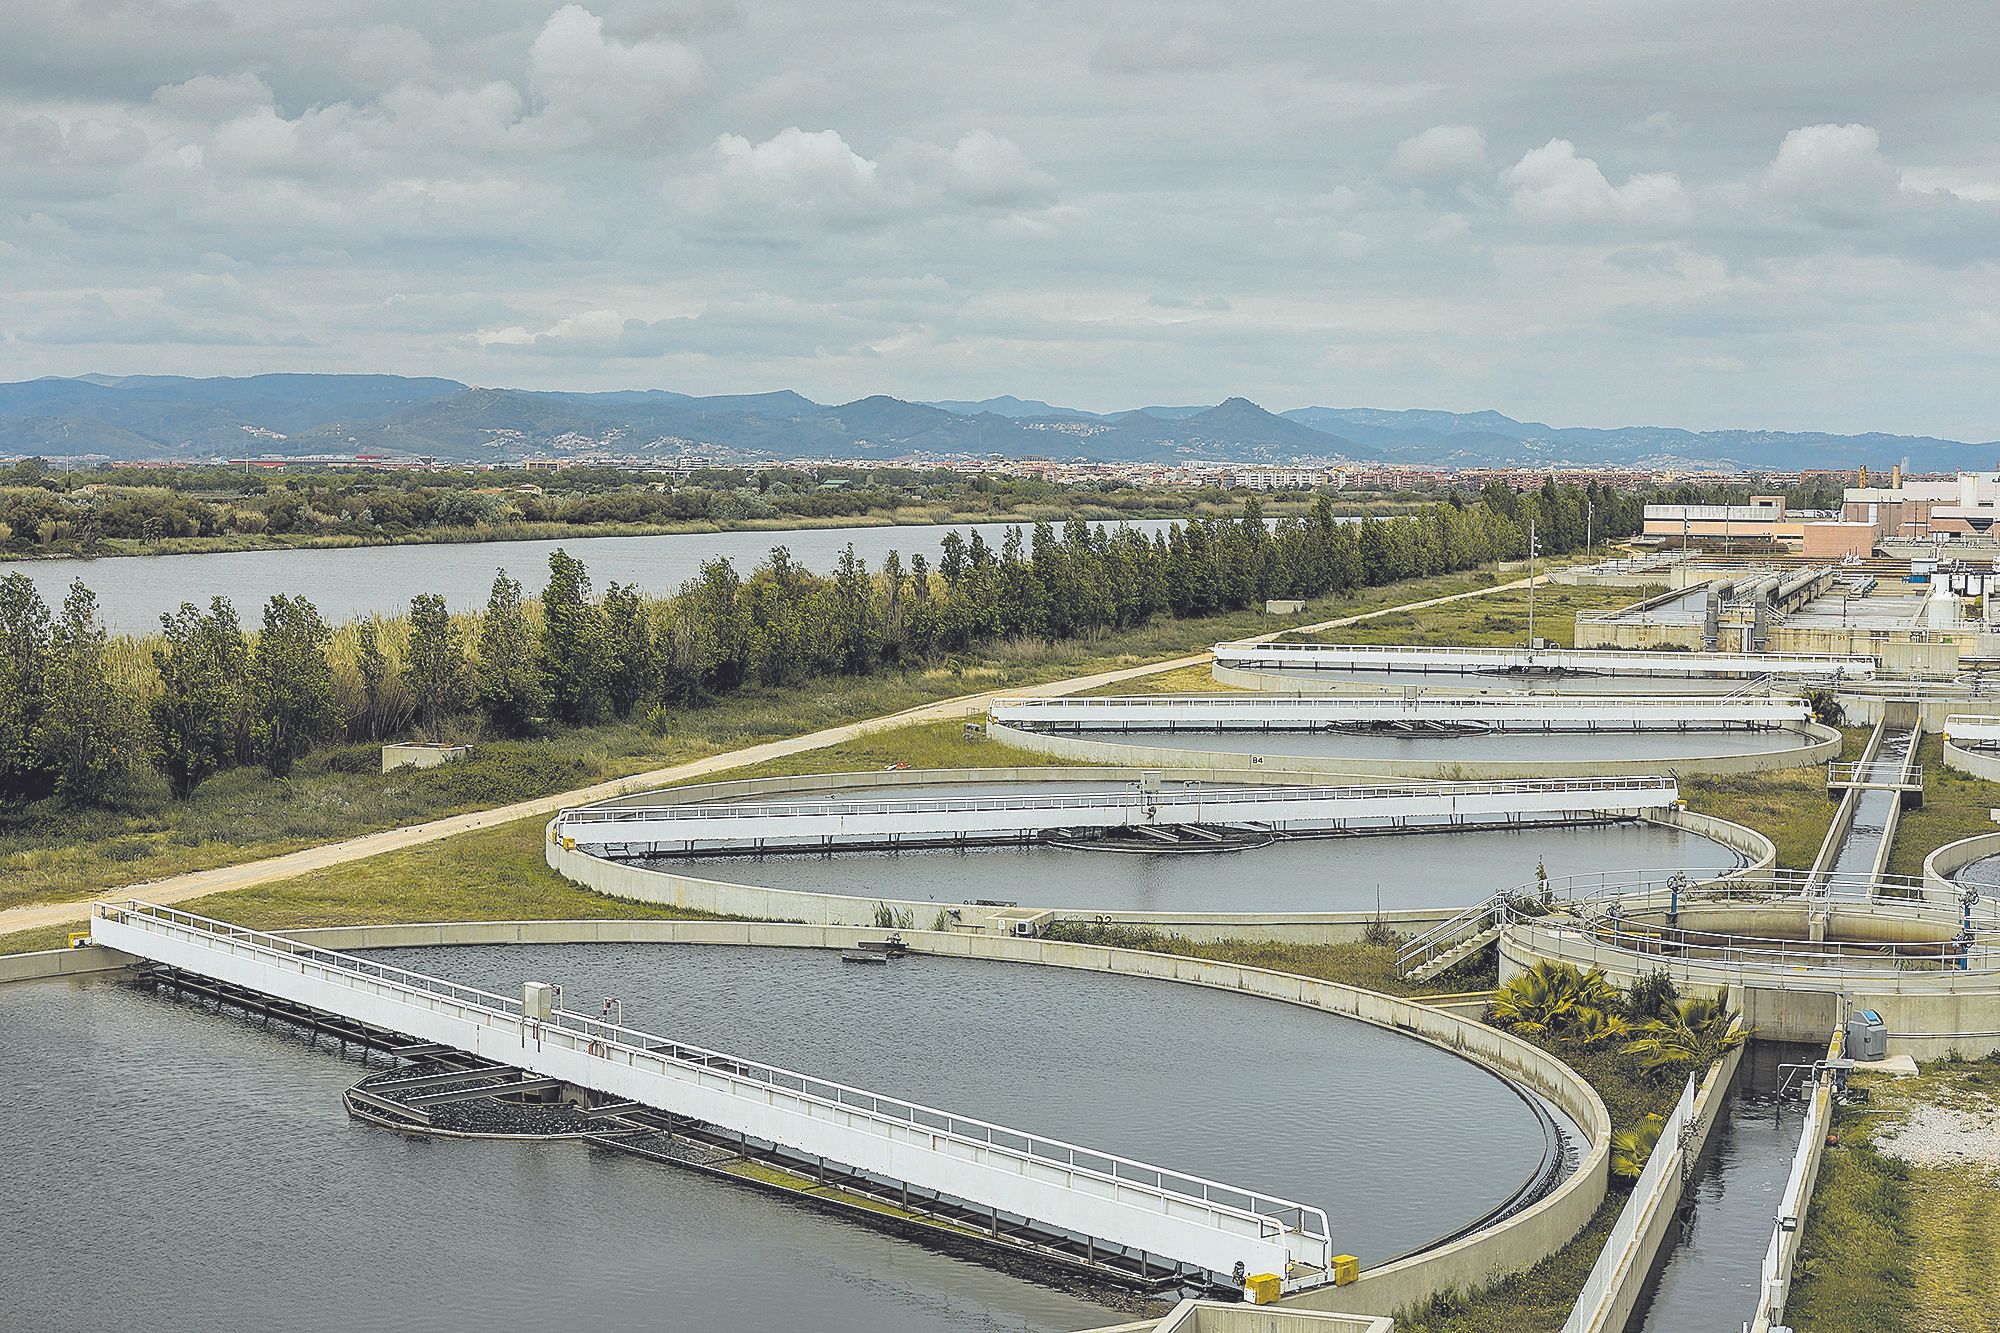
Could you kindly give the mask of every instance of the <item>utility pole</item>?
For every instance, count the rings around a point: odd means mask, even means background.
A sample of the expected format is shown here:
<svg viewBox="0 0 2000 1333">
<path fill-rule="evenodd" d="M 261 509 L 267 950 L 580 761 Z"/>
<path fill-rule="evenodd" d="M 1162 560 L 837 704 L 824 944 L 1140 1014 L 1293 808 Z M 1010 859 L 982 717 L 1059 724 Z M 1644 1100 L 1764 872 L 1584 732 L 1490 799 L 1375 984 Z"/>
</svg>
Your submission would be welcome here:
<svg viewBox="0 0 2000 1333">
<path fill-rule="evenodd" d="M 1536 534 L 1535 519 L 1531 515 L 1530 522 L 1529 542 L 1530 568 L 1528 622 L 1529 652 L 1535 651 L 1536 641 L 1534 626 L 1536 578 L 1538 549 Z"/>
</svg>

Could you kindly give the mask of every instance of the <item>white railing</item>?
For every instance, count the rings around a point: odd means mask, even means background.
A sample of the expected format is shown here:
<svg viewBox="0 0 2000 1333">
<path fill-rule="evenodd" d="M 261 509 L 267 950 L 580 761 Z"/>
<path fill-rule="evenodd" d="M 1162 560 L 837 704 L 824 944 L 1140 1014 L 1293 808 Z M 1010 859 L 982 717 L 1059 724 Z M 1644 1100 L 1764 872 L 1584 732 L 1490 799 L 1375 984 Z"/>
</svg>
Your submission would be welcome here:
<svg viewBox="0 0 2000 1333">
<path fill-rule="evenodd" d="M 1683 1159 L 1682 1138 L 1693 1117 L 1697 1081 L 1690 1075 L 1625 1205 L 1621 1210 L 1563 1328 L 1563 1333 L 1606 1333 L 1607 1303 L 1633 1261 L 1633 1247 L 1646 1223 L 1662 1205 L 1665 1192 L 1676 1183 Z"/>
<path fill-rule="evenodd" d="M 1425 931 L 1399 948 L 1397 960 L 1397 973 L 1405 976 L 1431 963 L 1460 944 L 1508 920 L 1507 894 L 1496 894 L 1491 898 L 1464 909 L 1445 921 Z"/>
<path fill-rule="evenodd" d="M 175 909 L 134 901 L 121 905 L 99 903 L 93 907 L 93 934 L 110 947 L 181 967 L 187 951 L 150 950 L 148 936 L 194 945 L 195 972 L 202 953 L 243 959 L 284 976 L 301 976 L 339 990 L 382 997 L 406 1012 L 413 1029 L 422 1015 L 437 1015 L 505 1039 L 532 1038 L 535 1052 L 547 1044 L 613 1066 L 689 1081 L 757 1112 L 746 1117 L 768 1126 L 771 1111 L 789 1112 L 798 1124 L 832 1120 L 842 1130 L 886 1141 L 899 1161 L 915 1148 L 935 1155 L 941 1166 L 953 1160 L 996 1166 L 1016 1178 L 1057 1179 L 1064 1188 L 1225 1233 L 1283 1245 L 1294 1257 L 1324 1270 L 1331 1255 L 1330 1229 L 1322 1209 L 695 1046 L 561 1009 L 542 1022 L 526 1016 L 518 1000 Z M 974 1181 L 960 1197 L 983 1204 Z M 1064 1218 L 1045 1211 L 1038 1219 L 1064 1226 Z M 773 1140 L 812 1152 L 814 1144 Z M 686 1107 L 661 1106 L 687 1115 Z"/>
<path fill-rule="evenodd" d="M 1800 723 L 1809 718 L 1804 702 L 1794 699 L 1748 699 L 1737 695 L 1645 697 L 1579 696 L 1364 698 L 1248 694 L 1184 696 L 1023 697 L 997 700 L 990 709 L 994 720 L 1004 725 L 1118 729 L 1226 728 L 1311 729 L 1353 724 L 1438 721 L 1473 724 L 1496 729 L 1638 729 L 1771 727 Z"/>
<path fill-rule="evenodd" d="M 1538 668 L 1617 675 L 1659 675 L 1677 677 L 1752 677 L 1762 675 L 1834 674 L 1844 679 L 1872 677 L 1877 664 L 1872 656 L 1830 654 L 1677 652 L 1612 649 L 1548 649 L 1282 643 L 1228 642 L 1214 645 L 1215 662 L 1225 666 L 1269 666 L 1281 669 L 1364 669 L 1418 673 L 1503 672 Z"/>
<path fill-rule="evenodd" d="M 1923 786 L 1923 764 L 1909 764 L 1906 759 L 1892 758 L 1880 760 L 1829 763 L 1827 781 L 1829 786 L 1884 787 Z"/>
<path fill-rule="evenodd" d="M 1782 1324 L 1807 1212 L 1832 1119 L 1834 1088 L 1831 1074 L 1819 1075 L 1807 1100 L 1807 1109 L 1800 1140 L 1782 1193 L 1760 1270 L 1758 1311 L 1748 1325 L 1750 1333 L 1765 1333 Z M 1842 1057 L 1845 1032 L 1836 1027 L 1826 1051 L 1829 1062 Z"/>
<path fill-rule="evenodd" d="M 1520 900 L 1545 895 L 1561 909 L 1540 915 L 1504 905 L 1508 925 L 1579 941 L 1592 954 L 1616 951 L 1666 963 L 1696 964 L 1740 974 L 1781 974 L 1800 979 L 1807 971 L 1848 978 L 2000 974 L 2000 903 L 1983 902 L 1968 910 L 1960 894 L 1926 886 L 1922 878 L 1845 873 L 1817 876 L 1808 871 L 1764 870 L 1710 882 L 1691 881 L 1678 871 L 1607 872 L 1526 883 L 1505 896 Z M 1942 937 L 1936 942 L 1816 944 L 1792 938 L 1667 925 L 1663 917 L 1677 903 L 1682 910 L 1719 904 L 1768 904 L 1788 901 L 1927 922 Z M 1969 910 L 1973 911 L 1971 934 L 1957 934 Z"/>
<path fill-rule="evenodd" d="M 870 799 L 859 798 L 806 802 L 757 802 L 643 806 L 597 806 L 564 808 L 556 817 L 564 824 L 617 823 L 669 817 L 676 820 L 714 821 L 750 818 L 969 813 L 995 811 L 1041 811 L 1084 812 L 1154 807 L 1162 811 L 1204 812 L 1239 805 L 1342 803 L 1397 797 L 1450 797 L 1605 793 L 1643 795 L 1678 794 L 1676 779 L 1644 776 L 1577 779 L 1532 779 L 1477 781 L 1418 781 L 1389 784 L 1326 786 L 1166 788 L 1144 792 L 1131 787 L 1083 793 Z"/>
</svg>

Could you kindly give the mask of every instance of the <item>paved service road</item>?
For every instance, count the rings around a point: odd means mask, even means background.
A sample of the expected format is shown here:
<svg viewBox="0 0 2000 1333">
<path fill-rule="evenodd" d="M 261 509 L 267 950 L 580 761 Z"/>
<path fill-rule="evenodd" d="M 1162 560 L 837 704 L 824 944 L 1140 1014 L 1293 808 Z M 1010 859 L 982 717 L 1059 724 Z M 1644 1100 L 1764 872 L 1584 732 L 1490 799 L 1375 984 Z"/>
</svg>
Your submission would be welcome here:
<svg viewBox="0 0 2000 1333">
<path fill-rule="evenodd" d="M 722 753 L 541 798 L 362 835 L 267 858 L 103 890 L 89 898 L 67 902 L 36 904 L 0 911 L 0 934 L 85 921 L 92 901 L 134 896 L 163 905 L 284 879 L 536 815 L 826 747 L 870 733 L 909 724 L 963 717 L 986 709 L 995 698 L 1026 693 L 1070 694 L 1209 662 L 1211 653 L 1206 652 L 1039 685 L 1019 685 L 941 700 L 899 712 Z M 1258 643 L 1286 633 L 1333 629 L 1394 613 L 1468 599 L 1525 586 L 1524 578 L 1484 588 L 1403 604 L 1245 639 Z"/>
</svg>

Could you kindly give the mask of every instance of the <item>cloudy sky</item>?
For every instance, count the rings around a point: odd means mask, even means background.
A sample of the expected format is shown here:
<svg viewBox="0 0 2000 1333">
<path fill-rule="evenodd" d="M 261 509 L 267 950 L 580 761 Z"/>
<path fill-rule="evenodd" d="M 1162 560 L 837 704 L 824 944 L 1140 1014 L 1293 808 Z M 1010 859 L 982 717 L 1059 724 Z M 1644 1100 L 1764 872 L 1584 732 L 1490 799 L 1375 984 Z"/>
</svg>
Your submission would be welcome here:
<svg viewBox="0 0 2000 1333">
<path fill-rule="evenodd" d="M 800 0 L 479 0 L 37 0 L 0 9 L 0 375 L 368 369 L 542 388 L 665 387 L 704 393 L 792 387 L 820 399 L 1018 395 L 1097 409 L 1246 395 L 1267 405 L 1489 408 L 1560 424 L 1880 430 L 2000 438 L 2000 6 L 1976 3 L 1455 3 Z"/>
</svg>

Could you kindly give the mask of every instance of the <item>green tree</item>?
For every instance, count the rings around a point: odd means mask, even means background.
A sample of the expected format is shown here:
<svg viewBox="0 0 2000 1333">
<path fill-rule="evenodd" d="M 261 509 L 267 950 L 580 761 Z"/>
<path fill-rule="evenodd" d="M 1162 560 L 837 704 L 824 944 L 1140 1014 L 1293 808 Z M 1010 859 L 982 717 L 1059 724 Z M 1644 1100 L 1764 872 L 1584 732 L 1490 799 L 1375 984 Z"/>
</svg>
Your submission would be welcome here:
<svg viewBox="0 0 2000 1333">
<path fill-rule="evenodd" d="M 540 679 L 534 659 L 525 610 L 521 600 L 521 584 L 501 570 L 496 575 L 485 613 L 480 620 L 477 659 L 474 670 L 474 694 L 480 710 L 492 727 L 505 736 L 525 736 L 533 731 L 544 707 Z"/>
<path fill-rule="evenodd" d="M 650 693 L 654 678 L 652 640 L 645 607 L 636 585 L 622 586 L 614 582 L 608 584 L 600 607 L 602 645 L 601 672 L 611 710 L 618 718 L 629 718 L 638 703 Z"/>
<path fill-rule="evenodd" d="M 45 709 L 50 630 L 50 614 L 29 576 L 16 572 L 0 578 L 0 797 L 23 802 L 46 794 L 53 780 L 40 741 Z"/>
<path fill-rule="evenodd" d="M 203 781 L 233 759 L 248 656 L 234 609 L 227 599 L 216 597 L 206 615 L 186 602 L 174 613 L 162 616 L 162 644 L 152 652 L 160 687 L 150 706 L 156 764 L 176 799 L 186 800 Z"/>
<path fill-rule="evenodd" d="M 559 548 L 550 555 L 550 577 L 541 599 L 542 615 L 540 667 L 550 710 L 557 720 L 570 725 L 585 725 L 601 720 L 608 702 L 604 678 L 602 614 L 591 601 L 588 575 L 583 564 Z"/>
<path fill-rule="evenodd" d="M 422 593 L 411 600 L 410 632 L 404 676 L 419 728 L 434 740 L 439 736 L 443 721 L 465 708 L 468 689 L 466 652 L 463 636 L 449 614 L 442 596 Z"/>
<path fill-rule="evenodd" d="M 380 644 L 379 623 L 371 616 L 357 627 L 356 667 L 363 689 L 363 714 L 359 720 L 365 738 L 377 741 L 383 733 L 382 719 L 385 711 L 384 684 L 387 671 L 387 661 Z"/>
<path fill-rule="evenodd" d="M 265 608 L 262 629 L 251 652 L 250 669 L 254 743 L 259 757 L 272 777 L 287 777 L 299 758 L 332 737 L 339 723 L 334 676 L 327 652 L 332 634 L 308 599 L 280 594 L 272 597 Z"/>
<path fill-rule="evenodd" d="M 137 729 L 137 710 L 131 694 L 112 679 L 107 658 L 108 636 L 93 592 L 79 580 L 73 582 L 51 630 L 47 677 L 47 707 L 42 726 L 42 748 L 55 775 L 55 795 L 76 805 L 107 802 L 118 780 L 128 771 Z"/>
</svg>

